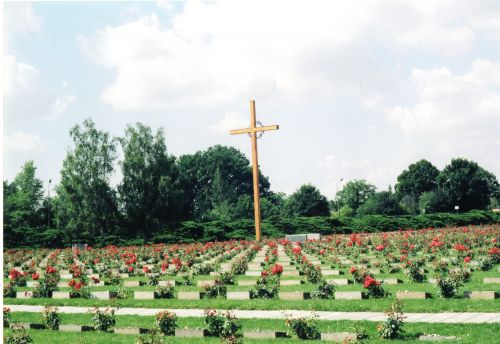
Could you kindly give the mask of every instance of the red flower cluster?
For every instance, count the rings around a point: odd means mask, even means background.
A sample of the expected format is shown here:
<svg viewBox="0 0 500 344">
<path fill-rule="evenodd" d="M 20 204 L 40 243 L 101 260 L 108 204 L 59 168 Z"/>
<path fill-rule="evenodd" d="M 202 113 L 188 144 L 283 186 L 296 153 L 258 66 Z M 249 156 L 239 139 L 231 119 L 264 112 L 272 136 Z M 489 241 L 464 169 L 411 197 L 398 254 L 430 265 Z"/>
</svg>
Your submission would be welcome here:
<svg viewBox="0 0 500 344">
<path fill-rule="evenodd" d="M 54 267 L 50 266 L 47 266 L 46 271 L 46 273 L 51 274 L 53 274 L 57 272 L 57 271 Z"/>
<path fill-rule="evenodd" d="M 277 274 L 281 274 L 283 271 L 283 266 L 279 264 L 276 264 L 272 267 L 271 272 L 271 273 L 276 275 Z"/>
<path fill-rule="evenodd" d="M 358 270 L 356 266 L 352 266 L 350 269 L 350 273 L 353 274 L 357 272 Z"/>
<path fill-rule="evenodd" d="M 436 237 L 434 238 L 433 238 L 431 243 L 430 244 L 431 247 L 438 247 L 438 248 L 444 245 L 444 243 L 439 240 L 440 239 Z"/>
<path fill-rule="evenodd" d="M 146 266 L 143 266 L 143 269 L 142 269 L 144 273 L 150 273 L 150 269 Z"/>
<path fill-rule="evenodd" d="M 383 245 L 378 245 L 374 248 L 378 251 L 383 251 L 385 248 L 385 246 Z"/>
<path fill-rule="evenodd" d="M 363 286 L 366 290 L 367 289 L 373 286 L 379 286 L 380 284 L 380 282 L 375 280 L 375 279 L 370 276 L 366 276 L 364 281 Z"/>
<path fill-rule="evenodd" d="M 33 273 L 32 275 L 32 279 L 36 281 L 37 280 L 40 278 L 40 275 L 36 273 Z"/>
<path fill-rule="evenodd" d="M 295 254 L 300 254 L 302 249 L 300 248 L 302 247 L 297 247 L 299 246 L 295 247 L 292 249 L 292 252 Z"/>
<path fill-rule="evenodd" d="M 81 282 L 82 281 L 76 282 L 73 278 L 68 284 L 68 286 L 72 287 L 73 289 L 79 291 L 84 285 L 85 287 L 85 283 Z"/>
<path fill-rule="evenodd" d="M 464 258 L 464 262 L 467 263 L 469 263 L 471 261 L 471 257 L 469 256 L 468 256 Z"/>
<path fill-rule="evenodd" d="M 14 269 L 10 271 L 9 275 L 9 279 L 15 280 L 16 279 L 22 277 L 22 273 L 19 271 L 15 269 Z"/>
<path fill-rule="evenodd" d="M 455 250 L 460 251 L 467 251 L 467 247 L 465 245 L 461 244 L 456 244 L 454 247 Z"/>
<path fill-rule="evenodd" d="M 494 247 L 492 248 L 488 251 L 489 256 L 490 255 L 496 255 L 500 254 L 500 248 L 496 247 Z"/>
</svg>

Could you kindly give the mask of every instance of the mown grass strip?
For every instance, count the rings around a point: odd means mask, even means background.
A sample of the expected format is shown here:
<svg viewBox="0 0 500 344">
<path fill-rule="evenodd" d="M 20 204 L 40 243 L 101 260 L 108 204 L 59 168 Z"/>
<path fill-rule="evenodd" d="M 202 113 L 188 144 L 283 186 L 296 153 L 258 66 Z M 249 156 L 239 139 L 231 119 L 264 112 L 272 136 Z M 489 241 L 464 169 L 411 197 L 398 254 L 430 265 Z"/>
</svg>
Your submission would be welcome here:
<svg viewBox="0 0 500 344">
<path fill-rule="evenodd" d="M 461 343 L 493 343 L 498 334 L 498 324 L 438 324 L 408 323 L 404 325 L 406 332 L 404 340 L 395 340 L 390 343 L 422 343 L 416 339 L 422 334 L 437 334 L 445 336 L 458 336 Z M 56 331 L 42 330 L 29 330 L 36 343 L 84 343 L 88 344 L 99 343 L 135 343 L 138 335 L 120 335 L 108 333 L 60 333 Z M 376 322 L 362 321 L 358 322 L 348 321 L 318 321 L 318 329 L 322 332 L 350 332 L 356 324 L 366 330 L 369 337 L 367 343 L 387 343 L 387 340 L 377 339 Z M 242 331 L 248 331 L 258 329 L 262 330 L 285 331 L 286 327 L 283 320 L 241 319 Z M 141 317 L 133 316 L 116 316 L 116 327 L 143 327 L 152 328 L 154 321 L 154 317 L 148 316 Z M 61 314 L 62 324 L 91 324 L 91 314 Z M 12 322 L 33 322 L 40 323 L 40 313 L 12 313 Z M 203 328 L 205 324 L 202 318 L 178 318 L 178 325 L 182 328 Z M 166 343 L 221 343 L 217 338 L 191 339 L 168 337 Z M 290 339 L 254 340 L 245 339 L 245 343 L 298 343 L 303 341 Z M 5 329 L 5 335 L 9 334 L 11 330 Z"/>
<path fill-rule="evenodd" d="M 96 306 L 102 307 L 111 306 L 138 308 L 201 309 L 211 308 L 224 309 L 257 310 L 284 310 L 288 309 L 320 311 L 329 311 L 350 312 L 367 311 L 382 312 L 386 310 L 394 300 L 394 297 L 383 299 L 351 300 L 280 300 L 276 299 L 266 300 L 257 299 L 247 300 L 206 299 L 196 300 L 188 300 L 166 299 L 144 300 L 125 299 L 113 300 L 78 299 L 9 299 L 3 300 L 7 304 L 71 306 L 91 307 Z M 404 307 L 406 312 L 426 313 L 449 312 L 500 312 L 500 299 L 492 300 L 446 299 L 428 299 L 424 300 L 405 300 Z"/>
</svg>

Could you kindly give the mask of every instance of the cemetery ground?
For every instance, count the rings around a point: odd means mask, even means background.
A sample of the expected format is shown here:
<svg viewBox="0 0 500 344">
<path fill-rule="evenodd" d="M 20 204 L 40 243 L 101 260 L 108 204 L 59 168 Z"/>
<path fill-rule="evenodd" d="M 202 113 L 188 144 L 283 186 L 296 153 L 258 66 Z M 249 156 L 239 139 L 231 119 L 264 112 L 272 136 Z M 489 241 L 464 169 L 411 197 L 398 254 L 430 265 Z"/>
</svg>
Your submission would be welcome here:
<svg viewBox="0 0 500 344">
<path fill-rule="evenodd" d="M 406 331 L 391 342 L 420 342 L 420 335 L 435 334 L 443 337 L 452 336 L 461 343 L 499 343 L 500 313 L 499 287 L 500 279 L 499 225 L 491 225 L 376 233 L 359 233 L 348 235 L 331 235 L 318 240 L 296 243 L 281 239 L 266 240 L 262 242 L 234 241 L 216 243 L 122 247 L 109 246 L 101 249 L 71 250 L 32 249 L 4 251 L 4 304 L 11 307 L 10 324 L 39 324 L 28 330 L 35 342 L 136 343 L 139 334 L 120 334 L 120 328 L 151 329 L 155 327 L 155 314 L 161 310 L 180 310 L 176 322 L 177 329 L 207 329 L 207 323 L 202 313 L 203 309 L 236 310 L 237 314 L 261 310 L 259 317 L 239 316 L 237 332 L 245 342 L 273 343 L 302 341 L 286 324 L 286 320 L 303 311 L 315 311 L 319 317 L 315 320 L 318 340 L 329 340 L 339 333 L 354 335 L 365 333 L 369 343 L 388 342 L 378 336 L 377 325 L 387 319 L 383 312 L 400 299 L 407 319 L 402 328 Z M 108 307 L 116 308 L 115 322 L 104 334 L 94 330 L 76 333 L 41 329 L 41 308 L 21 308 L 22 306 L 60 306 L 60 325 L 92 325 L 92 315 L 87 311 L 97 305 L 102 311 Z M 164 336 L 165 343 L 221 342 L 218 337 L 188 338 L 180 335 L 200 335 L 200 331 L 181 334 Z M 255 336 L 272 334 L 287 337 L 251 339 Z M 327 318 L 323 312 L 341 312 L 338 317 Z M 12 331 L 6 328 L 7 335 Z"/>
</svg>

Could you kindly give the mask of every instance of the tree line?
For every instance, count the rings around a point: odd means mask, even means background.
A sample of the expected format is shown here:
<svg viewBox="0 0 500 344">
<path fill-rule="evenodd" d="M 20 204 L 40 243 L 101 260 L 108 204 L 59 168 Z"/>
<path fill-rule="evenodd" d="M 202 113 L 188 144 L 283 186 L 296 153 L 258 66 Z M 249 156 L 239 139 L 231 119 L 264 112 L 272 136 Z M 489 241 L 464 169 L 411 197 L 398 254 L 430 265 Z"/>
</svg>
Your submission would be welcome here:
<svg viewBox="0 0 500 344">
<path fill-rule="evenodd" d="M 481 210 L 500 208 L 500 186 L 495 175 L 481 167 L 475 162 L 462 158 L 455 158 L 441 171 L 427 160 L 423 159 L 412 164 L 398 176 L 394 191 L 390 185 L 387 191 L 376 191 L 376 187 L 364 180 L 357 180 L 349 181 L 330 203 L 331 207 L 338 209 L 338 216 L 369 215 L 411 215 L 444 212 L 465 212 L 476 209 Z"/>
<path fill-rule="evenodd" d="M 116 138 L 97 128 L 92 120 L 87 119 L 80 125 L 73 126 L 69 133 L 73 143 L 64 159 L 55 195 L 50 198 L 44 195 L 42 181 L 36 177 L 36 168 L 33 161 L 27 161 L 12 182 L 4 180 L 4 240 L 6 246 L 29 245 L 34 242 L 82 242 L 102 244 L 112 243 L 125 238 L 137 238 L 146 242 L 156 235 L 167 232 L 173 239 L 176 230 L 188 230 L 197 224 L 212 221 L 227 222 L 253 217 L 252 178 L 251 165 L 247 158 L 235 148 L 217 145 L 201 151 L 176 157 L 168 152 L 163 129 L 155 131 L 141 123 L 127 126 L 123 137 Z M 290 196 L 272 191 L 267 177 L 259 173 L 262 218 L 285 218 L 321 216 L 350 216 L 370 214 L 394 215 L 450 211 L 457 204 L 460 211 L 497 207 L 500 199 L 500 187 L 496 177 L 473 162 L 465 159 L 454 159 L 442 172 L 425 160 L 413 164 L 399 176 L 394 190 L 377 192 L 374 186 L 363 180 L 350 180 L 331 202 L 314 186 L 306 183 Z M 117 162 L 123 178 L 115 188 L 110 183 Z M 123 151 L 123 158 L 118 162 L 118 149 Z"/>
</svg>

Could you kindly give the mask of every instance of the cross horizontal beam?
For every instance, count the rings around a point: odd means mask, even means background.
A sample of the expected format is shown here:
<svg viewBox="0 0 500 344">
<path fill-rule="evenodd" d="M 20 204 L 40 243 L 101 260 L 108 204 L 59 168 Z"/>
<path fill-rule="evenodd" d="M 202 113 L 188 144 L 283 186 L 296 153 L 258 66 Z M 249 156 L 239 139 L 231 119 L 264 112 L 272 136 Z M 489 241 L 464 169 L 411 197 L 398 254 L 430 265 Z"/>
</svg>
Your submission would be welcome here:
<svg viewBox="0 0 500 344">
<path fill-rule="evenodd" d="M 230 130 L 230 134 L 232 135 L 248 133 L 256 132 L 260 132 L 272 130 L 277 130 L 279 129 L 279 125 L 268 125 L 270 126 L 266 126 L 251 128 L 246 128 L 242 129 Z"/>
</svg>

